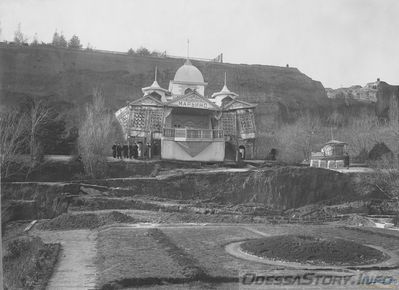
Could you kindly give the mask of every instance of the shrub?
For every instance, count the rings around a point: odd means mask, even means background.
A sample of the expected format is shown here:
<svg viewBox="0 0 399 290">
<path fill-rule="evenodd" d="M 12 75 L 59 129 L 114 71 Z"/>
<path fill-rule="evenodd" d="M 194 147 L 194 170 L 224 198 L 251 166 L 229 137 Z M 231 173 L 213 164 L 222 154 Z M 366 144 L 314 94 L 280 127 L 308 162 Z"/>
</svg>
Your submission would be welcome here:
<svg viewBox="0 0 399 290">
<path fill-rule="evenodd" d="M 105 101 L 101 91 L 98 89 L 94 89 L 93 103 L 87 106 L 86 111 L 86 117 L 82 124 L 80 129 L 78 142 L 79 146 L 79 151 L 86 175 L 94 178 L 105 177 L 107 170 L 107 156 L 109 155 L 112 144 L 112 116 L 110 112 L 105 109 Z"/>
<path fill-rule="evenodd" d="M 40 238 L 24 236 L 11 241 L 7 246 L 8 252 L 3 258 L 4 284 L 4 289 L 45 289 L 47 283 L 51 276 L 60 248 L 60 244 L 44 244 Z"/>
<path fill-rule="evenodd" d="M 31 239 L 21 238 L 23 239 L 16 239 L 9 243 L 7 247 L 8 247 L 8 256 L 11 258 L 17 258 L 21 256 L 25 253 L 32 247 L 33 243 Z"/>
</svg>

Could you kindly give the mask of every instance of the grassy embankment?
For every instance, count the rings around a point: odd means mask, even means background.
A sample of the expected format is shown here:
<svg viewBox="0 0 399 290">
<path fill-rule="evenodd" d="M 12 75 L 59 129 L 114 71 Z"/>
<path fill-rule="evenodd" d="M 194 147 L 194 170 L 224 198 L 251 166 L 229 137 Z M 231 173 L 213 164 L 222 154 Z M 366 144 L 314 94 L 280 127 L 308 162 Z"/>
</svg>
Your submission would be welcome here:
<svg viewBox="0 0 399 290">
<path fill-rule="evenodd" d="M 5 289 L 45 289 L 54 269 L 60 249 L 60 244 L 45 244 L 40 238 L 34 237 L 22 236 L 6 243 L 6 252 L 3 259 L 4 271 L 4 285 Z"/>
</svg>

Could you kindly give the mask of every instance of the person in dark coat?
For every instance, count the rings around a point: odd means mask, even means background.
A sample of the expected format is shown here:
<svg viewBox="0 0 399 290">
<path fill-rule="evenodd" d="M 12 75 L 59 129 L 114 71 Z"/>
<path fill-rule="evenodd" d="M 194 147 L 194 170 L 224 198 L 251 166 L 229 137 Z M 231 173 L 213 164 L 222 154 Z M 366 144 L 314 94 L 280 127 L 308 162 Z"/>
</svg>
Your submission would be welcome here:
<svg viewBox="0 0 399 290">
<path fill-rule="evenodd" d="M 272 148 L 269 153 L 267 157 L 267 160 L 274 160 L 272 161 L 276 160 L 277 153 L 277 149 L 273 148 Z"/>
<path fill-rule="evenodd" d="M 128 146 L 129 145 L 125 144 L 123 146 L 123 156 L 124 158 L 128 158 Z"/>
<path fill-rule="evenodd" d="M 151 143 L 147 143 L 146 146 L 147 144 L 146 149 L 146 157 L 149 159 L 151 159 L 152 155 L 152 150 L 151 152 L 152 148 Z"/>
<path fill-rule="evenodd" d="M 117 157 L 118 159 L 122 159 L 122 147 L 120 143 L 118 143 L 116 149 L 117 153 Z"/>
<path fill-rule="evenodd" d="M 134 159 L 137 159 L 138 157 L 138 147 L 137 143 L 134 143 L 133 148 L 133 155 Z"/>
<path fill-rule="evenodd" d="M 137 147 L 138 145 L 137 153 L 138 151 L 138 158 L 140 158 L 140 160 L 143 156 L 143 144 L 142 142 L 138 142 Z"/>
<path fill-rule="evenodd" d="M 133 145 L 131 144 L 129 144 L 129 159 L 133 159 L 132 158 L 134 154 L 133 153 Z"/>
<path fill-rule="evenodd" d="M 349 169 L 350 163 L 350 158 L 348 152 L 346 152 L 344 156 L 344 167 L 348 167 L 346 168 Z"/>
<path fill-rule="evenodd" d="M 116 158 L 117 156 L 117 146 L 115 142 L 112 147 L 112 150 L 113 158 Z"/>
</svg>

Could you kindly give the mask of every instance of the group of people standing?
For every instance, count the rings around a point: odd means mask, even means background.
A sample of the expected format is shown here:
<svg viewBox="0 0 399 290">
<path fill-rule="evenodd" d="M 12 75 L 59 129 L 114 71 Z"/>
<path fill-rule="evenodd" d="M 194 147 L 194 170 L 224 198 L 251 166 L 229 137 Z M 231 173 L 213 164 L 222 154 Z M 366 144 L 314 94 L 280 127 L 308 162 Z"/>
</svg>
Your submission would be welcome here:
<svg viewBox="0 0 399 290">
<path fill-rule="evenodd" d="M 122 145 L 120 143 L 116 143 L 112 146 L 112 150 L 113 158 L 122 159 L 132 159 L 136 159 L 144 157 L 149 158 L 151 158 L 150 154 L 151 150 L 151 145 L 149 142 L 146 147 L 146 152 L 143 152 L 143 144 L 140 142 L 137 143 L 135 142 L 132 144 L 126 144 L 126 143 Z"/>
<path fill-rule="evenodd" d="M 125 158 L 126 160 L 127 158 L 132 159 L 132 158 L 137 159 L 141 154 L 142 146 L 138 146 L 140 145 L 136 143 L 130 145 L 126 144 L 121 145 L 120 143 L 116 143 L 112 146 L 112 150 L 113 158 L 121 159 Z"/>
</svg>

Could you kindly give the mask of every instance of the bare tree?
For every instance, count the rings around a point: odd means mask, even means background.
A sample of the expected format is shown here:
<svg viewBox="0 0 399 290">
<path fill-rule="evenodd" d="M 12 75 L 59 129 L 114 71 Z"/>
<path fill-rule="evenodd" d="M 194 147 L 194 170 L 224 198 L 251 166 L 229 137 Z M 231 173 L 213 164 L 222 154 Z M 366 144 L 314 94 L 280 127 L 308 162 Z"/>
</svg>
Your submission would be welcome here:
<svg viewBox="0 0 399 290">
<path fill-rule="evenodd" d="M 27 42 L 28 40 L 28 38 L 22 33 L 21 28 L 21 23 L 19 23 L 18 26 L 17 30 L 14 33 L 14 42 L 18 44 L 22 44 Z"/>
<path fill-rule="evenodd" d="M 335 127 L 341 127 L 344 123 L 344 119 L 343 115 L 336 110 L 332 112 L 327 118 L 328 123 Z"/>
<path fill-rule="evenodd" d="M 143 56 L 147 56 L 151 55 L 150 51 L 146 48 L 145 47 L 141 47 L 137 49 L 135 53 L 137 54 L 135 55 Z"/>
<path fill-rule="evenodd" d="M 44 127 L 55 118 L 55 113 L 53 109 L 43 100 L 38 100 L 32 99 L 30 103 L 29 120 L 29 149 L 31 160 L 31 162 L 40 162 L 42 157 L 40 140 L 39 136 Z"/>
<path fill-rule="evenodd" d="M 399 167 L 398 158 L 389 154 L 386 154 L 379 159 L 374 161 L 370 162 L 370 165 L 374 170 L 373 174 L 369 176 L 366 182 L 371 184 L 374 186 L 387 197 L 393 199 L 399 199 Z"/>
<path fill-rule="evenodd" d="M 399 107 L 398 96 L 397 96 L 394 94 L 393 93 L 390 100 L 389 109 L 389 123 L 395 127 L 398 125 L 399 121 Z"/>
<path fill-rule="evenodd" d="M 31 45 L 38 45 L 39 44 L 38 39 L 38 35 L 39 34 L 35 33 L 33 39 L 31 43 Z"/>
<path fill-rule="evenodd" d="M 399 96 L 393 94 L 391 98 L 389 109 L 389 124 L 390 130 L 396 140 L 399 140 L 399 101 L 398 102 Z M 399 154 L 399 141 L 395 142 L 397 143 L 396 153 Z"/>
<path fill-rule="evenodd" d="M 56 30 L 53 35 L 52 44 L 52 45 L 57 46 L 59 46 L 60 38 L 60 36 Z"/>
<path fill-rule="evenodd" d="M 387 154 L 380 159 L 372 162 L 370 164 L 374 169 L 374 174 L 368 182 L 370 182 L 381 192 L 391 199 L 399 199 L 399 133 L 399 110 L 398 97 L 394 94 L 393 94 L 390 101 L 389 112 L 389 122 L 379 127 L 378 134 L 379 139 L 390 145 L 393 150 L 394 154 Z"/>
<path fill-rule="evenodd" d="M 82 47 L 82 45 L 81 45 L 79 37 L 75 35 L 73 35 L 68 44 L 68 48 L 79 49 L 83 48 Z"/>
<path fill-rule="evenodd" d="M 341 140 L 347 142 L 349 145 L 350 154 L 356 156 L 362 152 L 368 152 L 374 144 L 381 141 L 381 125 L 376 115 L 372 113 L 367 112 L 363 112 L 359 117 L 355 117 L 350 121 L 348 125 L 340 129 L 337 133 L 337 137 Z"/>
<path fill-rule="evenodd" d="M 56 30 L 54 34 L 53 33 L 52 45 L 56 46 L 57 47 L 61 47 L 66 48 L 68 44 L 62 32 L 60 33 L 59 34 Z"/>
<path fill-rule="evenodd" d="M 1 170 L 1 176 L 3 179 L 7 179 L 21 172 L 25 166 L 21 155 L 28 141 L 27 127 L 28 121 L 27 115 L 14 110 L 4 113 L 0 118 L 0 144 L 1 164 L 0 162 Z"/>
<path fill-rule="evenodd" d="M 63 34 L 61 32 L 59 39 L 59 47 L 61 47 L 66 48 L 68 44 Z"/>
<path fill-rule="evenodd" d="M 295 123 L 285 125 L 276 133 L 275 137 L 277 141 L 280 153 L 279 155 L 284 161 L 291 162 L 297 162 L 309 159 L 312 151 L 316 148 L 323 139 L 325 134 L 325 130 L 322 130 L 321 122 L 319 118 L 308 113 L 306 113 L 299 117 Z"/>
<path fill-rule="evenodd" d="M 51 108 L 46 100 L 41 99 L 29 98 L 27 104 L 27 108 L 26 112 L 27 118 L 27 141 L 29 150 L 30 158 L 30 165 L 26 173 L 26 179 L 28 179 L 30 174 L 42 163 L 44 155 L 43 148 L 43 144 L 41 144 L 40 136 L 51 121 L 52 123 L 56 117 L 56 112 Z"/>
<path fill-rule="evenodd" d="M 107 160 L 112 142 L 112 124 L 113 116 L 109 111 L 105 109 L 105 103 L 102 91 L 99 89 L 93 89 L 93 102 L 87 106 L 85 119 L 83 121 L 79 131 L 79 138 L 78 140 L 79 150 L 83 163 L 86 174 L 92 178 L 103 177 L 106 173 Z"/>
</svg>

